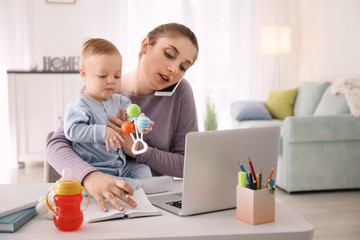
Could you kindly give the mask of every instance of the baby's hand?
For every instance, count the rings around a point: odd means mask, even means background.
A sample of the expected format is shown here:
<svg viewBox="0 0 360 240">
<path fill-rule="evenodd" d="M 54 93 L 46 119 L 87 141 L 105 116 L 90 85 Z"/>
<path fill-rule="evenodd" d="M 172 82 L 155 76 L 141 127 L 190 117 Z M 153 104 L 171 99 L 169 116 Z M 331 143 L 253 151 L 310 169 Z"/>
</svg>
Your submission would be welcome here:
<svg viewBox="0 0 360 240">
<path fill-rule="evenodd" d="M 119 150 L 117 149 L 120 148 L 121 148 L 121 142 L 124 142 L 124 140 L 120 134 L 113 129 L 109 127 L 106 127 L 105 142 L 107 151 L 110 152 L 110 144 L 114 150 L 115 151 Z"/>
</svg>

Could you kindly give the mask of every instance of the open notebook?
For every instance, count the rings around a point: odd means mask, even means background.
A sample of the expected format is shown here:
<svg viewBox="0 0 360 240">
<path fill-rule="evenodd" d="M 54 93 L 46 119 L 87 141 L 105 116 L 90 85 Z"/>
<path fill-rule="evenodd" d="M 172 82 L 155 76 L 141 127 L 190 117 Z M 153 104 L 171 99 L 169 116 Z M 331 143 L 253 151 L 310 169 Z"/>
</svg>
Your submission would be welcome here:
<svg viewBox="0 0 360 240">
<path fill-rule="evenodd" d="M 134 195 L 130 197 L 137 203 L 137 207 L 133 208 L 129 207 L 126 203 L 122 203 L 124 207 L 124 211 L 120 211 L 116 209 L 108 202 L 106 202 L 108 208 L 108 212 L 103 212 L 100 208 L 95 199 L 91 199 L 90 205 L 84 212 L 84 220 L 89 223 L 112 219 L 121 218 L 129 218 L 140 217 L 161 215 L 160 211 L 150 203 L 145 193 L 142 188 L 140 188 L 134 192 Z M 87 201 L 87 197 L 84 197 L 84 201 L 88 202 Z"/>
</svg>

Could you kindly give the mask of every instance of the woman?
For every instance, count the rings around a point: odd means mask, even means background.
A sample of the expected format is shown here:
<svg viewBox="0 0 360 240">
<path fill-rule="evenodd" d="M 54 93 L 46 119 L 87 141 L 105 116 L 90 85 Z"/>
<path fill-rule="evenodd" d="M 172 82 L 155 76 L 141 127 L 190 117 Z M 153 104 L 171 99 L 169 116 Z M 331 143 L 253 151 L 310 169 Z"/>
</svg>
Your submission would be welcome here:
<svg viewBox="0 0 360 240">
<path fill-rule="evenodd" d="M 142 42 L 139 57 L 138 67 L 133 71 L 122 76 L 120 93 L 141 107 L 142 112 L 155 122 L 153 129 L 149 134 L 144 135 L 144 139 L 149 145 L 148 151 L 143 154 L 135 156 L 131 151 L 132 139 L 128 136 L 122 135 L 125 141 L 121 143 L 122 149 L 129 157 L 128 161 L 142 162 L 148 164 L 155 174 L 182 177 L 183 173 L 185 139 L 186 133 L 198 130 L 196 111 L 193 94 L 189 83 L 183 78 L 186 72 L 196 61 L 198 54 L 198 45 L 196 37 L 193 32 L 183 25 L 174 23 L 159 26 L 150 32 Z M 64 168 L 71 168 L 74 176 L 82 182 L 104 211 L 108 211 L 104 200 L 106 199 L 117 209 L 122 210 L 123 206 L 115 197 L 119 198 L 134 208 L 137 204 L 129 197 L 125 193 L 133 194 L 133 190 L 128 183 L 117 178 L 98 171 L 76 155 L 72 148 L 72 143 L 65 139 L 62 123 L 48 144 L 47 149 L 47 158 L 50 164 L 59 172 Z M 164 96 L 160 97 L 153 94 L 157 90 L 164 89 L 180 81 L 182 80 L 174 93 L 171 97 Z M 121 120 L 110 116 L 109 120 L 120 126 L 125 119 L 124 110 L 120 110 Z M 119 127 L 113 126 L 120 133 Z"/>
</svg>

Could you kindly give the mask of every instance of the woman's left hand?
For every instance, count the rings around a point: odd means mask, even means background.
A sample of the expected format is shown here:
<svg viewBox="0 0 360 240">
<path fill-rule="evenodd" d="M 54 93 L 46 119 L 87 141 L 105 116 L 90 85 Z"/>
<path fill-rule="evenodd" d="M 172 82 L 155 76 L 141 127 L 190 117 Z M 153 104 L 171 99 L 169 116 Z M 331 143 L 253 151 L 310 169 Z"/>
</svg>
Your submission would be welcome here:
<svg viewBox="0 0 360 240">
<path fill-rule="evenodd" d="M 154 126 L 154 122 L 150 120 L 150 127 L 145 129 L 139 129 L 139 133 L 140 132 L 144 134 L 146 134 L 150 132 L 151 130 L 152 132 L 152 127 Z M 146 114 L 142 113 L 138 116 L 146 116 L 144 115 Z"/>
</svg>

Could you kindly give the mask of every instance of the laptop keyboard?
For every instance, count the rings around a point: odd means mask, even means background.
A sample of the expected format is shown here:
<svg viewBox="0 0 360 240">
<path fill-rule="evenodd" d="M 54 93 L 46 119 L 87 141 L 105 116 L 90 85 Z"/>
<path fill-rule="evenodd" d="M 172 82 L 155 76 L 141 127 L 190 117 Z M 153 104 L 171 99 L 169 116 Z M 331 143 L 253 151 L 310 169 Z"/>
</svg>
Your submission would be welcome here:
<svg viewBox="0 0 360 240">
<path fill-rule="evenodd" d="M 181 209 L 182 205 L 182 200 L 178 200 L 180 201 L 167 202 L 166 204 L 167 204 L 174 207 Z"/>
</svg>

